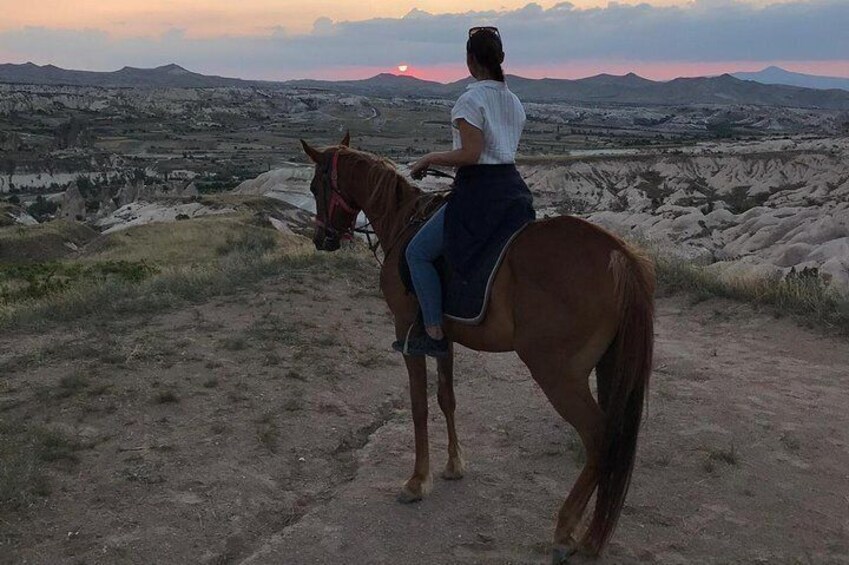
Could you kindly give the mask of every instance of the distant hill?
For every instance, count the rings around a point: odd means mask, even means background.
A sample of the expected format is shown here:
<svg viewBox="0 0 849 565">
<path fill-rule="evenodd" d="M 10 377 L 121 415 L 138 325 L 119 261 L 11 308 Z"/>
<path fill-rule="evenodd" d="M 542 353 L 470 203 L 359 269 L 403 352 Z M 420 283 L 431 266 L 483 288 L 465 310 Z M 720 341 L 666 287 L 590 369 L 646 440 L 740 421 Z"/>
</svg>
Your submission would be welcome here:
<svg viewBox="0 0 849 565">
<path fill-rule="evenodd" d="M 445 84 L 437 82 L 422 80 L 411 76 L 382 73 L 370 78 L 359 80 L 335 81 L 311 80 L 307 79 L 288 81 L 284 83 L 289 86 L 329 90 L 370 96 L 385 97 L 401 96 L 440 97 L 451 95 L 464 87 L 455 87 L 460 83 Z"/>
<path fill-rule="evenodd" d="M 680 78 L 670 81 L 652 81 L 630 73 L 623 76 L 604 74 L 576 80 L 558 79 L 531 79 L 515 76 L 508 76 L 509 87 L 524 100 L 531 102 L 567 102 L 652 105 L 732 104 L 816 108 L 849 110 L 849 90 L 832 89 L 827 90 L 780 84 L 765 84 L 759 81 L 743 80 L 727 74 L 716 77 Z M 471 82 L 470 78 L 446 84 L 422 80 L 411 76 L 383 73 L 367 79 L 339 81 L 303 80 L 276 82 L 252 81 L 193 73 L 175 64 L 149 69 L 126 67 L 116 72 L 98 72 L 67 70 L 51 65 L 41 66 L 28 63 L 20 65 L 8 64 L 0 65 L 0 82 L 27 84 L 141 88 L 148 87 L 195 88 L 226 87 L 306 88 L 379 97 L 416 97 L 453 99 L 460 95 Z"/>
<path fill-rule="evenodd" d="M 849 110 L 849 92 L 838 90 L 821 90 L 781 85 L 767 85 L 753 81 L 741 80 L 727 74 L 717 77 L 681 78 L 670 81 L 651 81 L 631 73 L 623 76 L 603 74 L 578 80 L 558 79 L 531 79 L 509 75 L 507 80 L 511 89 L 523 100 L 542 102 L 571 102 L 658 105 L 673 105 L 694 104 L 717 105 L 731 104 L 819 108 Z M 454 98 L 460 95 L 469 83 L 469 79 L 446 84 L 420 80 L 411 77 L 382 74 L 365 80 L 353 81 L 295 81 L 286 84 L 373 96 L 432 97 Z"/>
<path fill-rule="evenodd" d="M 849 91 L 849 78 L 832 77 L 812 75 L 792 72 L 775 66 L 771 66 L 757 72 L 743 73 L 734 73 L 733 76 L 742 80 L 750 80 L 765 84 L 776 85 L 787 85 L 817 89 L 840 89 Z"/>
<path fill-rule="evenodd" d="M 114 72 L 102 72 L 67 70 L 51 65 L 40 66 L 32 63 L 18 64 L 0 64 L 0 82 L 26 84 L 88 86 L 126 88 L 155 87 L 197 88 L 229 86 L 250 86 L 251 81 L 198 74 L 187 70 L 175 64 L 171 64 L 149 69 L 126 67 Z"/>
</svg>

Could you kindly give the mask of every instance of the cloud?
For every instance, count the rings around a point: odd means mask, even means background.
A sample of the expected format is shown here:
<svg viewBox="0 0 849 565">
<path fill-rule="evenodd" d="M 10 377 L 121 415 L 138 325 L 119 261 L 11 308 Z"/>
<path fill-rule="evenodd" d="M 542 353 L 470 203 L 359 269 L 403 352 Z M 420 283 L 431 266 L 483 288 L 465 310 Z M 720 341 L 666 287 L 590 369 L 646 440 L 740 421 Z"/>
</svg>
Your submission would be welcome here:
<svg viewBox="0 0 849 565">
<path fill-rule="evenodd" d="M 695 0 L 682 6 L 625 5 L 612 2 L 603 8 L 579 9 L 567 1 L 546 9 L 533 2 L 517 10 L 472 12 L 457 14 L 432 14 L 415 9 L 403 17 L 336 22 L 327 17 L 318 19 L 310 33 L 298 35 L 271 29 L 266 35 L 193 38 L 176 29 L 156 37 L 115 38 L 103 30 L 63 30 L 29 27 L 0 33 L 0 52 L 14 53 L 40 63 L 51 63 L 71 68 L 114 69 L 125 65 L 153 66 L 173 61 L 200 72 L 234 74 L 248 78 L 279 78 L 316 74 L 316 70 L 349 66 L 392 67 L 402 60 L 416 66 L 462 64 L 466 30 L 473 25 L 497 25 L 501 29 L 510 68 L 552 66 L 575 60 L 606 60 L 647 62 L 772 61 L 823 61 L 845 59 L 849 53 L 849 3 L 844 0 L 797 1 L 760 6 L 736 0 Z"/>
</svg>

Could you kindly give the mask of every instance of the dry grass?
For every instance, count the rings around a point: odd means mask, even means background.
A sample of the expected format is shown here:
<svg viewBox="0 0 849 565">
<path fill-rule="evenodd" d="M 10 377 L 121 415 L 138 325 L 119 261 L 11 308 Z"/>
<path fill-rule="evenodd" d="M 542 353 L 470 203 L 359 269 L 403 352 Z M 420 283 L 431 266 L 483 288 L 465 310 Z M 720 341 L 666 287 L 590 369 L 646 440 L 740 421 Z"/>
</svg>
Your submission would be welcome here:
<svg viewBox="0 0 849 565">
<path fill-rule="evenodd" d="M 724 279 L 702 267 L 680 259 L 656 256 L 656 260 L 659 288 L 666 293 L 687 292 L 697 300 L 715 297 L 722 297 L 771 308 L 777 316 L 791 315 L 811 326 L 817 327 L 844 335 L 849 335 L 849 298 L 844 297 L 829 289 L 820 278 L 811 276 L 799 276 L 782 279 L 769 279 L 752 277 Z"/>
<path fill-rule="evenodd" d="M 84 226 L 65 222 L 52 222 L 44 225 L 0 229 L 0 261 L 4 262 L 0 274 L 0 319 L 13 310 L 25 310 L 47 298 L 67 298 L 76 293 L 90 294 L 93 288 L 103 288 L 109 293 L 126 282 L 137 283 L 156 274 L 164 274 L 165 278 L 186 279 L 189 273 L 202 278 L 204 272 L 232 268 L 232 263 L 253 261 L 266 255 L 280 256 L 307 253 L 312 245 L 304 238 L 282 234 L 268 225 L 267 221 L 245 214 L 231 214 L 225 216 L 207 217 L 164 224 L 154 223 L 103 236 Z M 64 243 L 89 241 L 81 252 L 73 252 Z"/>
<path fill-rule="evenodd" d="M 212 263 L 192 267 L 170 268 L 139 283 L 117 280 L 108 281 L 104 284 L 75 287 L 50 297 L 0 307 L 0 329 L 21 328 L 37 329 L 47 324 L 65 323 L 85 320 L 102 321 L 114 320 L 126 315 L 152 313 L 187 304 L 204 302 L 215 296 L 225 295 L 269 277 L 299 276 L 304 272 L 319 273 L 325 276 L 371 277 L 374 273 L 374 267 L 369 257 L 360 252 L 341 252 L 334 254 L 307 253 L 283 254 L 275 252 L 255 252 L 238 245 L 235 251 L 220 257 Z"/>
<path fill-rule="evenodd" d="M 705 449 L 706 457 L 703 462 L 702 466 L 705 472 L 712 473 L 716 472 L 718 464 L 731 467 L 736 467 L 740 465 L 739 454 L 733 444 L 726 448 L 719 448 L 715 447 Z"/>
<path fill-rule="evenodd" d="M 153 401 L 157 404 L 172 404 L 181 402 L 176 393 L 172 390 L 163 390 L 165 391 L 160 391 L 154 395 Z"/>
<path fill-rule="evenodd" d="M 144 262 L 162 268 L 201 265 L 213 262 L 220 256 L 232 251 L 233 243 L 254 238 L 263 240 L 268 250 L 276 246 L 287 251 L 298 244 L 267 225 L 260 226 L 253 222 L 250 216 L 239 214 L 232 215 L 204 217 L 169 223 L 154 223 L 136 227 L 103 236 L 92 244 L 81 259 L 85 262 L 119 261 Z"/>
<path fill-rule="evenodd" d="M 31 505 L 40 497 L 48 495 L 50 491 L 49 482 L 47 478 L 48 464 L 59 462 L 72 463 L 78 461 L 75 453 L 80 446 L 70 438 L 60 432 L 37 426 L 26 426 L 0 421 L 0 511 L 24 508 Z"/>
<path fill-rule="evenodd" d="M 57 260 L 71 255 L 75 252 L 65 243 L 71 243 L 77 246 L 81 246 L 91 241 L 97 237 L 97 232 L 88 226 L 73 222 L 60 220 L 31 226 L 14 225 L 0 228 L 0 262 L 9 263 L 46 261 Z"/>
<path fill-rule="evenodd" d="M 271 453 L 276 453 L 280 434 L 279 426 L 277 422 L 278 415 L 274 412 L 267 412 L 255 421 L 256 427 L 256 434 L 258 442 L 268 451 Z"/>
</svg>

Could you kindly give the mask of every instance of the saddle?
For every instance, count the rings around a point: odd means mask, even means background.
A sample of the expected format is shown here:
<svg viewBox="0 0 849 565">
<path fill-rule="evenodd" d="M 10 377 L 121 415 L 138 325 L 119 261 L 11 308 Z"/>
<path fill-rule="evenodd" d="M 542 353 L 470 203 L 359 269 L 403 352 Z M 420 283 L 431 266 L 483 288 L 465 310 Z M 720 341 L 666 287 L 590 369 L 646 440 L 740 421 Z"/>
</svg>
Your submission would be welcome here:
<svg viewBox="0 0 849 565">
<path fill-rule="evenodd" d="M 482 253 L 475 269 L 464 277 L 453 270 L 443 255 L 434 263 L 441 280 L 443 296 L 443 308 L 445 317 L 459 323 L 470 325 L 477 325 L 483 322 L 495 276 L 512 242 L 524 229 L 528 224 L 504 233 L 495 234 Z M 409 267 L 406 257 L 406 251 L 409 244 L 421 228 L 435 212 L 448 203 L 446 195 L 429 195 L 416 211 L 407 230 L 408 234 L 400 244 L 400 257 L 399 266 L 401 278 L 408 293 L 415 294 Z"/>
</svg>

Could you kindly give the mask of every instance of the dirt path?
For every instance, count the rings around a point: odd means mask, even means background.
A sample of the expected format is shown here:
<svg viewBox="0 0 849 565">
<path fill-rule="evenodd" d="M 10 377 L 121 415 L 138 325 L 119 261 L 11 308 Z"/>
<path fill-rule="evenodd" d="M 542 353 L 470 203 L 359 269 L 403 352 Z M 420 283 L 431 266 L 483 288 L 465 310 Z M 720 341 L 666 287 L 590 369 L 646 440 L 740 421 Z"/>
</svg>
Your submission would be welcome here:
<svg viewBox="0 0 849 565">
<path fill-rule="evenodd" d="M 418 505 L 399 505 L 394 495 L 412 468 L 412 433 L 403 369 L 385 349 L 392 334 L 380 299 L 353 278 L 327 284 L 323 275 L 306 275 L 191 308 L 107 327 L 2 340 L 2 364 L 10 377 L 0 392 L 0 418 L 60 428 L 86 443 L 71 463 L 48 466 L 53 493 L 0 518 L 0 563 L 547 563 L 554 515 L 578 471 L 582 453 L 574 432 L 560 421 L 514 355 L 484 355 L 462 349 L 457 364 L 458 428 L 470 469 L 459 483 L 435 479 L 432 494 Z M 849 348 L 844 341 L 828 339 L 729 302 L 710 301 L 691 306 L 685 298 L 660 301 L 657 357 L 650 407 L 632 487 L 620 525 L 603 563 L 849 563 Z M 431 458 L 435 477 L 445 462 L 445 427 L 435 400 L 431 404 Z M 67 375 L 86 375 L 82 385 L 68 385 Z"/>
<path fill-rule="evenodd" d="M 662 301 L 659 316 L 658 355 L 650 412 L 632 490 L 615 539 L 603 563 L 660 563 L 802 563 L 849 562 L 849 375 L 849 349 L 845 344 L 809 334 L 788 323 L 774 321 L 727 302 L 710 302 L 691 309 L 683 299 Z M 466 479 L 455 484 L 437 480 L 432 496 L 417 506 L 401 506 L 392 500 L 400 479 L 411 469 L 411 420 L 404 414 L 380 429 L 358 456 L 360 467 L 357 478 L 338 492 L 333 501 L 267 542 L 244 563 L 541 563 L 547 558 L 552 518 L 576 472 L 580 454 L 573 431 L 563 425 L 513 355 L 483 355 L 467 351 L 461 356 L 458 392 L 459 420 L 471 469 Z M 435 462 L 444 462 L 445 441 L 440 413 L 431 415 Z"/>
</svg>

